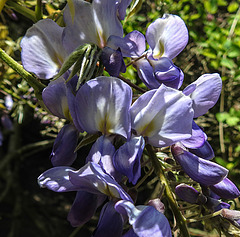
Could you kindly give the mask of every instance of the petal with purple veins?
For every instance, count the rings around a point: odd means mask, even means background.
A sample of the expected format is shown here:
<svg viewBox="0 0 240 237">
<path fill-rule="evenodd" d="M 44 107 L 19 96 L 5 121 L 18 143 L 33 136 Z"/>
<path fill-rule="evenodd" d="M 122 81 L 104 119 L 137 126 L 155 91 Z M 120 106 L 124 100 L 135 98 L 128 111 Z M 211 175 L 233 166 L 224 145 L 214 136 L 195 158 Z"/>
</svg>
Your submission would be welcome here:
<svg viewBox="0 0 240 237">
<path fill-rule="evenodd" d="M 185 47 L 188 41 L 188 31 L 186 26 L 184 22 L 180 17 L 175 15 L 165 14 L 162 18 L 158 18 L 157 20 L 150 24 L 146 32 L 146 38 L 149 45 L 153 52 L 152 53 L 154 58 L 157 59 L 161 57 L 167 57 L 171 59 L 175 58 Z"/>
<path fill-rule="evenodd" d="M 48 170 L 41 174 L 38 178 L 38 184 L 39 184 L 41 188 L 47 188 L 50 190 L 57 192 L 62 192 L 77 191 L 76 187 L 70 182 L 69 177 L 69 171 L 74 171 L 75 169 L 65 166 L 58 166 L 60 167 L 55 167 Z"/>
<path fill-rule="evenodd" d="M 156 90 L 152 90 L 145 93 L 136 100 L 132 106 L 130 110 L 132 122 L 132 127 L 137 133 L 137 134 L 147 138 L 147 142 L 152 145 L 157 147 L 161 147 L 168 146 L 173 144 L 177 141 L 183 140 L 191 137 L 193 113 L 191 100 L 181 92 L 172 88 L 167 87 L 163 84 Z"/>
<path fill-rule="evenodd" d="M 195 86 L 195 90 L 189 95 L 192 100 L 193 100 L 194 118 L 198 117 L 204 114 L 211 108 L 215 105 L 220 95 L 222 87 L 222 80 L 219 74 L 218 73 L 214 73 L 212 74 L 205 74 L 201 76 L 194 82 L 184 89 L 184 91 L 187 91 L 189 87 L 193 87 L 193 85 Z"/>
<path fill-rule="evenodd" d="M 89 133 L 95 133 L 99 131 L 106 135 L 113 134 L 117 134 L 121 135 L 126 138 L 130 136 L 130 118 L 129 111 L 130 105 L 132 98 L 132 91 L 130 87 L 119 79 L 111 77 L 105 77 L 103 76 L 89 81 L 82 86 L 79 90 L 76 96 L 75 105 L 77 119 L 82 128 Z"/>
<path fill-rule="evenodd" d="M 53 21 L 49 19 L 45 19 L 39 21 L 31 27 L 23 38 L 20 44 L 22 50 L 21 54 L 23 67 L 28 71 L 34 73 L 38 77 L 42 79 L 49 79 L 56 75 L 62 64 L 67 55 L 65 50 L 62 44 L 62 38 L 63 28 L 58 25 Z"/>
<path fill-rule="evenodd" d="M 114 35 L 122 37 L 123 33 L 122 26 L 118 18 L 117 13 L 117 0 L 110 1 L 106 0 L 96 0 L 91 3 L 81 0 L 73 0 L 75 10 L 74 19 L 73 21 L 68 4 L 65 9 L 64 14 L 64 19 L 66 26 L 64 30 L 63 41 L 64 46 L 68 49 L 68 52 L 71 52 L 79 46 L 85 43 L 92 43 L 97 45 L 101 48 L 104 48 L 110 35 Z"/>
<path fill-rule="evenodd" d="M 70 180 L 75 187 L 79 190 L 85 191 L 97 194 L 104 194 L 111 197 L 132 201 L 130 197 L 116 181 L 103 171 L 100 165 L 92 162 L 88 162 L 87 164 L 80 169 L 76 171 L 70 171 L 69 174 Z"/>
</svg>

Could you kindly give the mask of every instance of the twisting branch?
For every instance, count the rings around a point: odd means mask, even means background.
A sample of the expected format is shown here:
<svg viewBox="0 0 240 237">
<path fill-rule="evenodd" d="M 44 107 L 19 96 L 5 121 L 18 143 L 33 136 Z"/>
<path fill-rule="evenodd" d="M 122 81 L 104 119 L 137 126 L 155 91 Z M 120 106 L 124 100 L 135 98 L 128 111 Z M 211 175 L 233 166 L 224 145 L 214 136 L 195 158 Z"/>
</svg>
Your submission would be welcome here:
<svg viewBox="0 0 240 237">
<path fill-rule="evenodd" d="M 45 87 L 45 85 L 38 81 L 38 79 L 28 72 L 18 63 L 3 50 L 0 47 L 0 58 L 10 67 L 15 71 L 31 86 L 32 86 L 35 92 L 36 97 L 41 100 L 42 99 L 41 95 L 42 91 Z"/>
</svg>

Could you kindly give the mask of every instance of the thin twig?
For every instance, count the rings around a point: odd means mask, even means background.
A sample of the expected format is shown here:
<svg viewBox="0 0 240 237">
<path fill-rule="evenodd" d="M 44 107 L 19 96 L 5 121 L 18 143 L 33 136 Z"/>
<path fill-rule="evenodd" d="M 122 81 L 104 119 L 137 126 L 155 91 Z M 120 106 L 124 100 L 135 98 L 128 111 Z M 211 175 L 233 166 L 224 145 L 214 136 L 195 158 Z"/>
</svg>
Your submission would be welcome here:
<svg viewBox="0 0 240 237">
<path fill-rule="evenodd" d="M 121 75 L 119 75 L 118 78 L 119 78 L 135 89 L 143 93 L 145 93 L 147 90 L 141 88 L 134 84 L 128 79 L 125 78 Z"/>
</svg>

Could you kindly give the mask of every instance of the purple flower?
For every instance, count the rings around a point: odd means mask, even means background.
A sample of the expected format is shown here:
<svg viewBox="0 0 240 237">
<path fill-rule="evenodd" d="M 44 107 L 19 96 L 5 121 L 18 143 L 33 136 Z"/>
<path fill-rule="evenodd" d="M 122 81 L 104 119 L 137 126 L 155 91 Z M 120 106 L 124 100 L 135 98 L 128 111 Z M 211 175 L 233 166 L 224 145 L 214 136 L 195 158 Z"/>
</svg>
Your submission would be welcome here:
<svg viewBox="0 0 240 237">
<path fill-rule="evenodd" d="M 165 57 L 161 57 L 160 59 L 156 60 L 151 57 L 153 56 L 148 57 L 141 59 L 134 62 L 134 66 L 136 67 L 138 74 L 140 78 L 149 89 L 156 89 L 162 84 L 172 88 L 178 89 L 181 87 L 184 77 L 182 70 L 175 66 L 171 60 L 169 58 Z"/>
<path fill-rule="evenodd" d="M 203 146 L 207 137 L 206 135 L 198 125 L 193 121 L 192 122 L 192 136 L 189 138 L 182 141 L 181 142 L 185 147 L 195 149 L 193 148 L 198 148 Z"/>
<path fill-rule="evenodd" d="M 206 197 L 194 188 L 188 185 L 184 184 L 179 184 L 181 185 L 177 185 L 175 189 L 175 193 L 176 193 L 178 197 L 185 201 L 189 203 L 196 204 L 202 204 L 206 203 L 207 199 Z"/>
<path fill-rule="evenodd" d="M 143 206 L 143 205 L 135 207 L 133 203 L 130 202 L 125 200 L 121 200 L 121 201 L 116 202 L 115 209 L 124 216 L 128 216 L 130 226 L 131 225 L 132 225 L 132 229 L 125 235 L 123 236 L 133 236 L 146 237 L 150 236 L 155 237 L 170 237 L 172 236 L 171 231 L 171 229 L 167 219 L 162 213 L 158 211 L 152 206 Z"/>
<path fill-rule="evenodd" d="M 149 45 L 152 52 L 153 59 L 158 59 L 161 57 L 166 57 L 172 59 L 176 57 L 185 47 L 188 41 L 188 31 L 184 22 L 179 16 L 167 14 L 164 14 L 162 18 L 159 18 L 150 24 L 146 32 L 146 39 Z"/>
<path fill-rule="evenodd" d="M 110 36 L 113 35 L 121 37 L 123 36 L 123 29 L 121 23 L 118 18 L 117 13 L 119 6 L 119 1 L 115 0 L 110 1 L 108 0 L 95 0 L 91 3 L 81 0 L 73 0 L 75 12 L 74 16 L 72 15 L 68 3 L 64 11 L 64 19 L 66 26 L 64 30 L 63 39 L 63 45 L 67 48 L 68 52 L 71 52 L 79 46 L 85 43 L 92 43 L 97 45 L 101 48 L 107 47 L 107 41 Z"/>
<path fill-rule="evenodd" d="M 73 15 L 68 4 L 67 5 L 64 11 L 64 19 L 66 26 L 63 33 L 63 44 L 69 53 L 73 52 L 77 47 L 86 43 L 92 43 L 96 45 L 103 50 L 100 58 L 109 74 L 112 76 L 118 76 L 120 72 L 125 72 L 126 70 L 124 62 L 122 57 L 121 50 L 118 50 L 119 47 L 113 49 L 108 43 L 109 36 L 114 36 L 118 39 L 113 39 L 113 43 L 116 41 L 121 40 L 123 36 L 123 29 L 119 18 L 121 19 L 125 16 L 125 12 L 127 7 L 130 3 L 129 1 L 110 0 L 95 0 L 91 3 L 81 0 L 73 0 L 74 8 L 75 10 Z"/>
<path fill-rule="evenodd" d="M 158 89 L 152 90 L 145 93 L 138 98 L 133 104 L 130 109 L 132 125 L 132 129 L 136 132 L 138 136 L 142 136 L 146 139 L 147 143 L 157 147 L 161 147 L 168 146 L 173 144 L 177 141 L 180 141 L 191 137 L 192 124 L 193 112 L 191 105 L 191 100 L 181 92 L 177 90 L 161 85 Z"/>
<path fill-rule="evenodd" d="M 114 167 L 122 174 L 128 177 L 129 181 L 130 182 L 131 182 L 135 185 L 140 177 L 141 175 L 141 167 L 140 160 L 145 146 L 145 142 L 142 136 L 132 136 L 130 140 L 128 141 L 118 149 L 114 155 L 113 159 Z"/>
<path fill-rule="evenodd" d="M 80 226 L 84 224 L 90 220 L 95 213 L 98 207 L 105 201 L 106 197 L 105 195 L 91 193 L 84 191 L 77 191 L 77 193 L 75 199 L 69 212 L 67 218 L 71 225 L 75 227 Z"/>
<path fill-rule="evenodd" d="M 221 166 L 215 163 L 201 158 L 185 150 L 185 148 L 179 143 L 174 145 L 171 148 L 172 153 L 177 162 L 181 165 L 182 168 L 188 176 L 197 182 L 206 186 L 208 186 L 216 184 L 223 180 L 227 175 L 228 174 L 228 170 Z"/>
<path fill-rule="evenodd" d="M 116 181 L 103 171 L 100 165 L 93 162 L 89 162 L 79 170 L 75 170 L 74 168 L 62 166 L 52 168 L 46 171 L 38 177 L 38 182 L 40 187 L 47 188 L 53 191 L 57 192 L 61 192 L 78 191 L 75 200 L 71 209 L 69 213 L 68 219 L 74 227 L 75 226 L 83 224 L 89 220 L 95 212 L 97 207 L 102 204 L 106 197 L 109 196 L 110 198 L 126 200 L 132 202 L 131 198 Z"/>
<path fill-rule="evenodd" d="M 130 137 L 130 128 L 131 130 L 130 121 L 129 108 L 130 108 L 132 97 L 132 91 L 130 87 L 119 79 L 111 77 L 106 77 L 102 76 L 91 80 L 85 83 L 79 90 L 76 95 L 75 100 L 75 109 L 74 113 L 71 112 L 73 119 L 73 121 L 77 121 L 83 129 L 87 132 L 92 134 L 95 133 L 100 132 L 105 135 L 118 134 L 126 138 Z"/>
<path fill-rule="evenodd" d="M 199 157 L 205 159 L 210 160 L 215 157 L 214 152 L 211 146 L 206 139 L 204 143 L 201 147 L 189 149 L 189 151 Z"/>
<path fill-rule="evenodd" d="M 187 86 L 183 91 L 184 94 L 190 96 L 193 102 L 194 115 L 194 119 L 204 114 L 211 108 L 215 105 L 220 95 L 222 87 L 222 80 L 218 73 L 214 73 L 212 74 L 205 74 L 201 76 L 194 82 Z"/>
<path fill-rule="evenodd" d="M 113 159 L 115 152 L 115 148 L 112 143 L 109 137 L 102 135 L 104 136 L 99 137 L 93 145 L 86 159 L 86 163 L 89 162 L 93 162 L 99 164 L 104 171 L 106 173 L 116 180 L 120 180 L 122 176 L 118 173 L 113 164 Z"/>
<path fill-rule="evenodd" d="M 225 178 L 220 182 L 214 185 L 209 186 L 210 189 L 216 194 L 222 198 L 227 199 L 234 199 L 240 196 L 240 192 L 236 186 L 232 181 L 227 178 Z"/>
<path fill-rule="evenodd" d="M 124 20 L 126 14 L 126 10 L 127 8 L 130 4 L 132 0 L 119 0 L 117 1 L 118 7 L 118 16 L 120 20 Z"/>
<path fill-rule="evenodd" d="M 176 57 L 184 48 L 188 41 L 188 31 L 183 20 L 179 17 L 175 15 L 166 14 L 161 18 L 157 19 L 157 20 L 150 24 L 146 32 L 146 39 L 150 47 L 145 58 L 138 60 L 134 61 L 134 66 L 137 68 L 138 74 L 141 79 L 146 85 L 148 88 L 153 89 L 158 88 L 162 84 L 177 89 L 181 87 L 183 81 L 184 75 L 182 71 L 177 67 L 173 64 L 172 59 Z"/>
<path fill-rule="evenodd" d="M 240 211 L 227 209 L 223 209 L 221 213 L 221 216 L 229 221 L 235 226 L 240 229 Z"/>
</svg>

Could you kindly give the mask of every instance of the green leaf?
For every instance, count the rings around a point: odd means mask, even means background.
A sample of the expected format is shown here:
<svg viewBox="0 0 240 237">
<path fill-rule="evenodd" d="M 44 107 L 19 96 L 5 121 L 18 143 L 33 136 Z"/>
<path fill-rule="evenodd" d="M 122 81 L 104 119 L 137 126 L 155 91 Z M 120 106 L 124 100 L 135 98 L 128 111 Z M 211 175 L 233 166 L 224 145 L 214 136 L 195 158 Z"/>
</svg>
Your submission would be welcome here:
<svg viewBox="0 0 240 237">
<path fill-rule="evenodd" d="M 204 6 L 207 11 L 212 14 L 215 14 L 217 12 L 218 8 L 217 0 L 211 0 L 209 1 L 204 1 Z"/>
<path fill-rule="evenodd" d="M 223 113 L 218 113 L 217 112 L 216 117 L 219 122 L 223 122 L 230 117 L 229 113 L 225 112 L 221 112 Z"/>
<path fill-rule="evenodd" d="M 228 162 L 223 159 L 224 158 L 219 157 L 215 157 L 215 159 L 216 163 L 217 163 L 222 166 L 226 167 L 228 163 Z"/>
<path fill-rule="evenodd" d="M 220 63 L 221 65 L 227 68 L 232 69 L 236 67 L 236 65 L 232 59 L 224 58 L 223 57 Z"/>
<path fill-rule="evenodd" d="M 229 13 L 233 13 L 233 12 L 237 11 L 237 10 L 239 6 L 240 5 L 236 2 L 235 1 L 231 2 L 228 6 L 227 9 Z"/>
<path fill-rule="evenodd" d="M 240 118 L 236 117 L 230 117 L 226 119 L 226 123 L 230 126 L 236 126 L 240 120 Z"/>
<path fill-rule="evenodd" d="M 217 55 L 213 52 L 212 52 L 208 49 L 202 51 L 202 55 L 204 55 L 204 56 L 212 59 L 216 59 L 217 57 Z"/>
<path fill-rule="evenodd" d="M 228 57 L 232 58 L 239 57 L 240 55 L 240 48 L 238 46 L 234 45 L 232 45 L 229 50 L 227 54 Z"/>
</svg>

